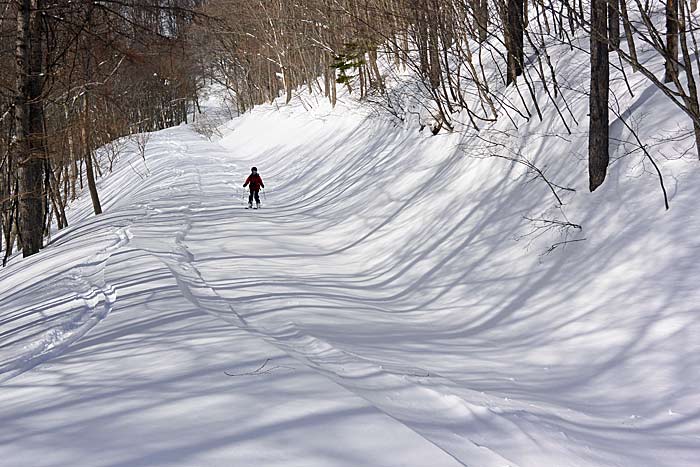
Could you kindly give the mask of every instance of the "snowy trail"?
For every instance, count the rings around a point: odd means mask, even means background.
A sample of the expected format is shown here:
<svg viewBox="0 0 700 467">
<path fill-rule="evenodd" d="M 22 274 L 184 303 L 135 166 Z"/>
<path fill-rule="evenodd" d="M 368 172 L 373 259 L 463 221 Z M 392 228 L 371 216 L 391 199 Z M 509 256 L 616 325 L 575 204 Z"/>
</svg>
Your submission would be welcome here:
<svg viewBox="0 0 700 467">
<path fill-rule="evenodd" d="M 118 240 L 71 270 L 73 275 L 93 264 L 99 270 L 80 277 L 88 278 L 97 274 L 119 294 L 110 295 L 109 318 L 80 339 L 59 335 L 54 352 L 42 354 L 42 363 L 33 372 L 7 372 L 0 394 L 6 403 L 0 411 L 0 465 L 13 466 L 26 461 L 30 445 L 32 466 L 86 465 L 110 467 L 144 465 L 300 465 L 309 466 L 402 465 L 418 467 L 430 462 L 446 466 L 463 465 L 352 394 L 301 366 L 282 352 L 264 343 L 262 334 L 250 328 L 198 273 L 185 241 L 204 205 L 200 171 L 231 169 L 230 163 L 221 165 L 210 154 L 193 157 L 190 147 L 199 138 L 189 130 L 174 130 L 153 148 L 167 153 L 158 185 L 134 196 L 139 216 L 118 232 Z M 266 371 L 257 375 L 254 370 L 262 362 L 272 362 Z M 35 319 L 31 324 L 36 329 L 47 323 Z M 73 305 L 71 316 L 80 313 Z M 204 143 L 209 152 L 215 147 Z"/>
<path fill-rule="evenodd" d="M 185 177 L 189 180 L 184 198 L 192 200 L 189 204 L 173 208 L 159 207 L 158 199 L 145 206 L 151 213 L 143 220 L 144 225 L 158 220 L 158 216 L 166 216 L 171 224 L 173 211 L 181 216 L 175 231 L 171 232 L 159 227 L 160 234 L 175 239 L 168 252 L 139 245 L 135 245 L 159 258 L 170 270 L 183 296 L 195 306 L 243 330 L 263 339 L 284 351 L 297 360 L 369 402 L 375 407 L 419 434 L 429 442 L 440 448 L 462 465 L 477 465 L 485 467 L 519 467 L 516 463 L 490 449 L 474 427 L 478 419 L 490 414 L 483 406 L 471 404 L 434 384 L 426 385 L 413 379 L 415 372 L 428 374 L 425 370 L 378 363 L 335 348 L 323 340 L 304 333 L 291 322 L 283 329 L 268 329 L 263 326 L 252 325 L 236 312 L 230 301 L 220 295 L 205 279 L 197 267 L 195 257 L 187 247 L 189 233 L 195 225 L 200 230 L 210 230 L 210 226 L 196 219 L 197 215 L 208 214 L 203 201 L 211 192 L 221 196 L 208 199 L 208 204 L 220 213 L 219 207 L 228 204 L 230 183 L 226 183 L 226 189 L 217 194 L 215 187 L 203 188 L 201 172 L 218 173 L 217 169 L 207 167 L 201 162 L 177 173 L 177 177 Z M 203 152 L 191 150 L 180 144 L 172 155 L 180 167 L 186 166 L 187 154 Z M 219 214 L 212 222 L 219 225 L 237 221 L 236 217 L 228 218 Z M 210 150 L 206 153 L 216 161 L 216 153 Z M 165 205 L 172 196 L 179 197 L 179 193 L 171 193 Z M 469 431 L 459 428 L 471 424 Z"/>
<path fill-rule="evenodd" d="M 289 319 L 276 317 L 274 313 L 246 313 L 246 303 L 235 300 L 241 289 L 231 294 L 231 287 L 221 283 L 220 278 L 241 276 L 241 260 L 245 255 L 233 255 L 222 264 L 211 238 L 202 241 L 201 236 L 214 232 L 221 238 L 245 238 L 245 228 L 260 224 L 265 228 L 258 245 L 254 239 L 246 241 L 246 247 L 265 252 L 265 233 L 281 234 L 284 250 L 267 273 L 255 271 L 256 264 L 275 257 L 274 251 L 262 253 L 261 258 L 250 257 L 254 262 L 247 271 L 253 277 L 285 277 L 279 286 L 293 291 L 282 295 L 284 302 L 320 291 L 325 302 L 336 298 L 327 286 L 319 285 L 311 290 L 301 281 L 295 286 L 294 279 L 300 271 L 311 269 L 334 271 L 344 267 L 342 254 L 347 248 L 337 248 L 316 257 L 308 253 L 319 246 L 317 238 L 297 234 L 298 224 L 290 225 L 287 216 L 264 210 L 241 219 L 241 213 L 222 208 L 230 195 L 229 184 L 221 185 L 218 179 L 200 188 L 202 201 L 190 210 L 191 219 L 178 243 L 188 261 L 171 268 L 186 296 L 197 305 L 263 338 L 304 364 L 368 401 L 377 408 L 424 437 L 464 465 L 497 466 L 535 466 L 553 459 L 572 459 L 563 465 L 602 465 L 608 462 L 605 453 L 598 453 L 585 442 L 577 426 L 583 419 L 602 430 L 613 428 L 606 419 L 588 415 L 566 406 L 514 398 L 472 389 L 441 375 L 430 367 L 416 366 L 408 354 L 401 358 L 385 359 L 380 355 L 362 356 L 362 352 L 345 350 Z M 276 295 L 269 290 L 259 295 L 260 302 L 276 303 Z M 275 287 L 274 280 L 269 283 L 251 281 L 250 287 L 258 288 Z M 312 229 L 317 219 L 297 219 Z M 623 429 L 616 437 L 623 444 L 627 429 Z M 289 210 L 297 210 L 298 206 L 290 202 Z M 206 258 L 200 267 L 196 257 Z M 366 300 L 372 297 L 358 296 L 357 300 Z M 521 457 L 523 452 L 536 453 Z M 283 233 L 290 226 L 292 233 Z M 213 271 L 213 280 L 206 278 Z"/>
<path fill-rule="evenodd" d="M 651 231 L 640 227 L 655 222 L 630 208 L 618 215 L 628 231 L 612 240 L 602 234 L 612 217 L 577 211 L 597 227 L 583 246 L 545 257 L 531 252 L 559 239 L 518 243 L 531 229 L 522 219 L 547 203 L 547 188 L 519 183 L 524 174 L 516 167 L 462 157 L 458 138 L 429 139 L 358 118 L 254 112 L 231 123 L 215 144 L 183 126 L 154 134 L 145 162 L 135 157 L 103 182 L 108 216 L 86 217 L 87 200 L 73 212 L 78 221 L 37 258 L 10 269 L 0 282 L 0 306 L 14 311 L 2 317 L 0 352 L 4 382 L 0 389 L 0 465 L 17 465 L 23 452 L 33 451 L 33 466 L 82 465 L 112 467 L 143 465 L 387 466 L 562 467 L 673 467 L 694 465 L 700 446 L 697 383 L 700 323 L 696 313 L 694 245 L 671 249 L 665 246 L 691 219 L 671 213 Z M 259 166 L 268 188 L 262 211 L 243 210 L 241 186 L 250 165 Z M 684 275 L 650 273 L 642 264 L 671 268 L 685 265 Z M 147 178 L 135 180 L 135 164 L 146 163 Z M 607 259 L 603 273 L 591 250 Z M 673 202 L 694 204 L 693 196 Z"/>
<path fill-rule="evenodd" d="M 345 153 L 331 158 L 333 173 L 316 170 L 314 158 L 299 167 L 294 148 L 276 147 L 274 141 L 250 142 L 244 134 L 256 132 L 242 123 L 243 138 L 232 137 L 227 149 L 236 153 L 237 143 L 247 148 L 257 166 L 261 155 L 282 164 L 275 174 L 280 188 L 270 193 L 274 208 L 245 214 L 225 208 L 228 189 L 215 178 L 204 179 L 205 202 L 199 207 L 185 241 L 201 278 L 217 294 L 227 299 L 247 328 L 396 419 L 465 464 L 531 466 L 665 465 L 672 445 L 676 461 L 693 463 L 695 444 L 693 414 L 683 410 L 694 396 L 669 402 L 689 416 L 672 422 L 663 418 L 678 413 L 662 404 L 650 410 L 649 402 L 624 401 L 626 384 L 638 377 L 631 373 L 615 384 L 615 371 L 589 377 L 577 373 L 575 365 L 552 371 L 563 358 L 584 364 L 586 351 L 597 353 L 598 339 L 581 339 L 579 331 L 593 312 L 586 302 L 576 302 L 582 313 L 563 313 L 554 322 L 533 312 L 541 308 L 567 308 L 547 298 L 548 288 L 562 272 L 557 266 L 527 276 L 503 261 L 505 280 L 487 285 L 465 301 L 475 305 L 465 310 L 462 284 L 508 257 L 512 250 L 496 255 L 487 247 L 504 242 L 488 238 L 495 214 L 483 205 L 459 218 L 436 219 L 445 229 L 410 230 L 416 226 L 407 222 L 433 194 L 423 183 L 403 193 L 368 193 L 356 184 L 380 168 L 401 179 L 404 172 L 391 171 L 396 149 L 373 152 L 372 143 L 357 143 L 366 156 L 354 154 L 354 146 L 342 147 Z M 629 366 L 652 342 L 632 335 L 630 340 L 613 338 L 613 358 L 600 367 Z M 448 150 L 429 166 L 419 161 L 411 169 L 429 179 L 454 173 L 461 162 Z M 512 346 L 507 336 L 525 324 L 541 334 L 523 333 L 533 363 L 520 367 L 522 346 Z M 500 286 L 499 298 L 512 288 L 511 302 L 499 307 L 509 314 L 480 313 Z M 610 392 L 597 392 L 585 388 L 596 378 L 610 381 Z M 390 201 L 361 217 L 357 215 L 371 199 Z M 663 318 L 648 327 L 648 336 L 664 335 L 659 326 L 674 321 Z M 522 289 L 543 290 L 537 301 L 520 298 Z M 394 251 L 413 241 L 416 248 L 403 258 Z M 409 140 L 400 148 L 408 154 L 421 143 Z M 320 154 L 336 151 L 337 143 L 315 149 Z M 516 192 L 510 198 L 527 204 L 529 196 Z M 505 206 L 510 200 L 494 189 L 494 197 Z M 559 397 L 554 388 L 569 386 L 568 395 Z M 698 324 L 687 315 L 688 332 Z M 335 142 L 347 139 L 341 128 Z M 354 222 L 336 222 L 345 214 Z M 216 239 L 234 239 L 216 246 Z M 520 213 L 510 218 L 521 223 Z M 569 326 L 577 330 L 569 338 Z M 485 350 L 495 356 L 484 359 Z M 600 337 L 609 339 L 601 327 Z"/>
<path fill-rule="evenodd" d="M 492 451 L 486 446 L 473 441 L 457 432 L 450 433 L 446 427 L 457 430 L 459 419 L 468 420 L 452 400 L 457 398 L 462 409 L 469 411 L 466 402 L 452 395 L 447 395 L 415 384 L 402 390 L 393 389 L 408 381 L 403 378 L 395 379 L 395 374 L 379 365 L 334 348 L 320 339 L 302 333 L 297 329 L 289 330 L 271 330 L 251 325 L 235 311 L 231 304 L 209 285 L 198 270 L 194 256 L 187 248 L 187 236 L 193 225 L 193 212 L 207 212 L 201 205 L 205 195 L 201 182 L 202 165 L 195 165 L 177 176 L 191 179 L 185 198 L 193 199 L 191 204 L 170 209 L 158 207 L 158 199 L 145 207 L 151 212 L 142 223 L 158 222 L 157 217 L 163 215 L 170 217 L 173 211 L 182 216 L 178 226 L 174 232 L 160 231 L 167 238 L 173 238 L 174 242 L 169 252 L 142 247 L 165 263 L 173 275 L 183 296 L 198 308 L 220 318 L 244 331 L 254 334 L 286 352 L 297 360 L 363 398 L 380 410 L 418 433 L 431 443 L 441 448 L 462 465 L 517 467 L 514 463 Z M 186 147 L 179 147 L 173 158 L 181 164 L 185 164 Z M 225 205 L 227 195 L 225 190 L 223 198 L 214 200 L 213 206 Z M 417 426 L 415 420 L 431 420 L 429 426 Z M 225 218 L 216 218 L 215 223 L 223 223 Z M 362 381 L 359 385 L 350 383 L 355 379 Z M 201 229 L 209 229 L 208 225 L 197 225 Z M 405 406 L 407 400 L 413 405 L 410 409 Z M 405 375 L 398 367 L 399 374 Z"/>
<path fill-rule="evenodd" d="M 462 465 L 499 466 L 517 467 L 514 463 L 492 451 L 486 446 L 473 441 L 457 432 L 450 433 L 446 428 L 452 426 L 452 430 L 458 430 L 459 419 L 470 420 L 476 407 L 468 408 L 468 404 L 459 398 L 413 384 L 411 388 L 400 390 L 391 389 L 409 381 L 404 378 L 395 379 L 394 371 L 403 376 L 410 375 L 413 369 L 407 368 L 403 374 L 400 367 L 391 372 L 381 365 L 357 357 L 334 348 L 325 342 L 295 329 L 290 332 L 266 329 L 249 325 L 234 309 L 225 298 L 221 297 L 206 281 L 196 267 L 194 257 L 186 247 L 187 235 L 192 226 L 191 212 L 202 209 L 200 202 L 182 209 L 184 227 L 175 233 L 174 255 L 170 255 L 154 252 L 170 269 L 184 297 L 197 307 L 265 340 L 286 352 L 300 362 L 328 377 L 345 388 L 369 401 L 377 408 L 421 435 L 428 441 L 441 448 Z M 417 426 L 415 420 L 431 420 L 430 426 Z M 198 167 L 193 167 L 196 180 L 201 180 Z M 460 412 L 460 408 L 470 413 L 469 417 Z M 410 409 L 405 406 L 407 400 L 413 405 Z M 363 382 L 352 384 L 350 380 L 358 380 Z M 196 183 L 201 195 L 201 186 Z M 159 214 L 165 211 L 156 209 Z"/>
<path fill-rule="evenodd" d="M 470 399 L 480 403 L 470 403 L 456 394 L 448 387 L 457 385 L 425 369 L 411 366 L 408 361 L 402 364 L 382 362 L 342 350 L 321 339 L 303 331 L 292 322 L 274 323 L 268 328 L 265 323 L 252 325 L 234 311 L 233 306 L 206 282 L 196 265 L 193 255 L 182 245 L 187 243 L 187 231 L 178 240 L 187 261 L 171 268 L 185 296 L 196 305 L 260 337 L 286 352 L 297 360 L 363 398 L 380 410 L 418 433 L 431 443 L 438 446 L 463 465 L 514 467 L 521 465 L 488 446 L 498 439 L 497 435 L 509 437 L 509 444 L 515 444 L 518 432 L 520 439 L 513 450 L 519 452 L 543 448 L 538 442 L 527 437 L 527 431 L 540 420 L 527 420 L 528 414 L 521 421 L 518 413 L 512 414 L 509 420 L 495 399 L 471 390 Z M 220 211 L 217 207 L 226 204 L 225 198 L 211 202 L 214 212 Z M 200 221 L 196 223 L 199 230 L 209 231 L 212 227 Z M 210 221 L 219 225 L 227 221 L 218 216 Z M 573 453 L 565 452 L 556 455 L 569 456 Z M 209 187 L 206 191 L 211 193 L 217 187 Z M 199 213 L 206 213 L 206 209 L 199 207 Z M 274 230 L 274 219 L 268 227 Z M 229 222 L 236 223 L 238 219 L 232 218 Z M 288 251 L 289 256 L 294 256 L 294 251 Z M 188 222 L 188 232 L 193 224 Z M 298 257 L 304 257 L 304 253 L 298 253 Z M 564 434 L 559 430 L 557 437 Z"/>
</svg>

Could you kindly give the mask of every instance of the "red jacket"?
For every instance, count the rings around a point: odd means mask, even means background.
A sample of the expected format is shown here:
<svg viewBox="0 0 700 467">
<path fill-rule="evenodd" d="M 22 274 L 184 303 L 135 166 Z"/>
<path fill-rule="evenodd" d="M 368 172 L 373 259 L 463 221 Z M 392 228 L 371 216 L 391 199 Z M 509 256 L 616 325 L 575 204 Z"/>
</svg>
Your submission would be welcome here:
<svg viewBox="0 0 700 467">
<path fill-rule="evenodd" d="M 264 184 L 259 174 L 256 173 L 249 175 L 245 182 L 243 186 L 244 187 L 246 187 L 249 183 L 250 185 L 250 190 L 253 191 L 258 191 L 261 187 L 264 188 Z"/>
</svg>

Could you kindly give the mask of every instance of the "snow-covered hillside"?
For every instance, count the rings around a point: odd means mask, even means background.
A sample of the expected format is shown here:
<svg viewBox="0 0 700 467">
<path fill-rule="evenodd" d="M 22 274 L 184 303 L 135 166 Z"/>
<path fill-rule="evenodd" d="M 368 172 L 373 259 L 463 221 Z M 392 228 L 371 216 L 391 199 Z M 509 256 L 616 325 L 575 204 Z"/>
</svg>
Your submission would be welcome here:
<svg viewBox="0 0 700 467">
<path fill-rule="evenodd" d="M 626 146 L 620 143 L 606 184 L 593 194 L 586 192 L 586 136 L 581 125 L 565 135 L 552 114 L 548 126 L 535 120 L 507 133 L 507 121 L 491 129 L 503 139 L 501 148 L 464 133 L 430 135 L 368 115 L 352 103 L 306 109 L 300 103 L 286 107 L 261 107 L 224 125 L 213 142 L 184 125 L 151 135 L 144 162 L 136 152 L 126 154 L 100 186 L 105 214 L 92 218 L 87 194 L 71 208 L 72 226 L 54 237 L 45 251 L 0 270 L 0 465 L 13 466 L 361 466 L 694 466 L 700 456 L 700 292 L 694 282 L 700 274 L 697 203 L 700 193 L 698 163 L 669 142 L 658 150 L 672 208 L 665 212 L 656 176 L 639 155 L 622 157 Z M 619 98 L 641 134 L 654 137 L 688 122 L 639 77 L 633 97 Z M 244 210 L 242 184 L 252 164 L 259 168 L 267 187 L 261 211 Z M 520 163 L 488 155 L 513 155 L 502 147 L 529 155 L 551 182 L 577 191 L 554 189 L 566 205 L 559 209 L 550 187 Z M 579 99 L 572 110 L 585 123 L 586 102 Z M 570 89 L 583 86 L 586 76 L 570 76 Z M 617 139 L 627 139 L 623 125 L 614 122 Z M 561 227 L 541 219 L 573 224 Z"/>
</svg>

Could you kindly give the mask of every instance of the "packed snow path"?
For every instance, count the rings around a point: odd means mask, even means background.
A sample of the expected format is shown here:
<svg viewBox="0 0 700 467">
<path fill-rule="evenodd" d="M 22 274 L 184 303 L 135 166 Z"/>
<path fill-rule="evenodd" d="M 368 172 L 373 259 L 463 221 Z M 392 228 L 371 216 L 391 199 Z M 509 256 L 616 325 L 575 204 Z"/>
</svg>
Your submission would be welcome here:
<svg viewBox="0 0 700 467">
<path fill-rule="evenodd" d="M 603 295 L 592 298 L 561 262 L 546 266 L 511 239 L 522 222 L 522 210 L 542 202 L 537 190 L 519 191 L 481 174 L 481 198 L 470 192 L 456 198 L 447 188 L 465 183 L 464 159 L 449 139 L 441 152 L 427 158 L 430 142 L 398 131 L 357 136 L 363 121 L 281 124 L 276 134 L 264 139 L 253 116 L 238 122 L 220 143 L 213 143 L 184 126 L 154 134 L 145 163 L 132 156 L 103 185 L 107 215 L 79 218 L 40 255 L 9 268 L 1 283 L 3 384 L 0 391 L 0 465 L 59 466 L 213 465 L 310 466 L 666 466 L 693 465 L 699 454 L 697 376 L 679 377 L 678 370 L 697 371 L 697 320 L 687 296 L 640 292 L 640 297 L 629 298 L 630 276 L 597 290 Z M 261 211 L 244 210 L 242 184 L 250 165 L 258 165 L 268 188 Z M 687 332 L 688 353 L 678 354 L 665 338 Z M 638 306 L 639 314 L 609 318 L 610 311 L 622 306 Z M 298 146 L 279 146 L 302 133 L 305 137 Z M 588 274 L 581 252 L 579 278 Z"/>
</svg>

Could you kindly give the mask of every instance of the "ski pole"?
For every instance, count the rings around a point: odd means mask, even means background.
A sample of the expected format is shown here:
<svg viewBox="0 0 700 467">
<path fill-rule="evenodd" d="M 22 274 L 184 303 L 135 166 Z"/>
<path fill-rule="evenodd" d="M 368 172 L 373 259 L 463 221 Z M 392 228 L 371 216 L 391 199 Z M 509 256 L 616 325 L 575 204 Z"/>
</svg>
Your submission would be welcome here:
<svg viewBox="0 0 700 467">
<path fill-rule="evenodd" d="M 264 187 L 262 190 L 263 194 L 263 198 L 266 202 L 266 195 Z"/>
</svg>

